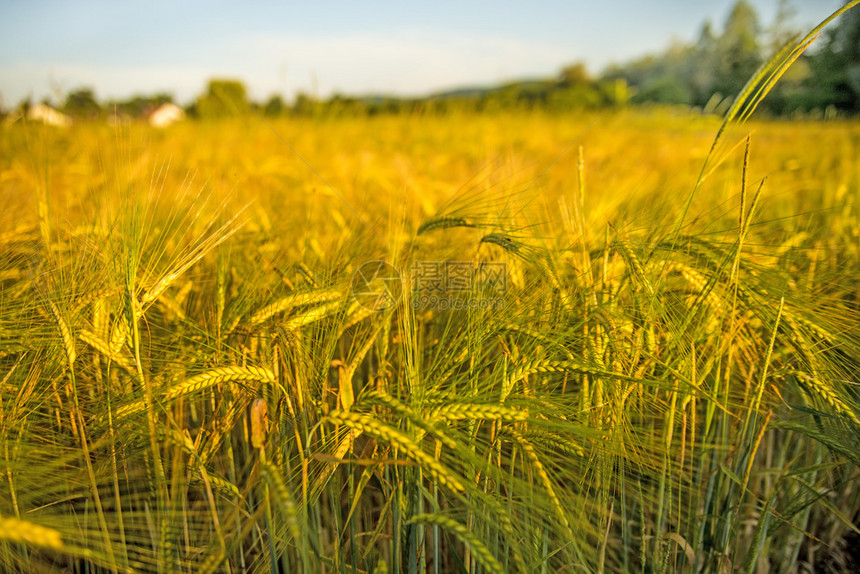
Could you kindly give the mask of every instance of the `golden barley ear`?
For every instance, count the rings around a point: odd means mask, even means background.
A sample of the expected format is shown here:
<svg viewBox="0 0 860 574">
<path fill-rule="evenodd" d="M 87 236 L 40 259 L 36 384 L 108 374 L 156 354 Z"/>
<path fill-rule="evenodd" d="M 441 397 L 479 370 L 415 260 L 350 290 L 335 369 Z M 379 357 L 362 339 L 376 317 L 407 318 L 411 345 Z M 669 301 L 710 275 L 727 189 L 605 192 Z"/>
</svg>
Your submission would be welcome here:
<svg viewBox="0 0 860 574">
<path fill-rule="evenodd" d="M 296 307 L 309 305 L 319 303 L 326 303 L 336 299 L 341 299 L 344 295 L 344 291 L 337 289 L 315 289 L 317 290 L 306 291 L 290 294 L 264 307 L 250 317 L 250 325 L 256 326 L 261 324 L 270 318 L 285 311 Z"/>
<path fill-rule="evenodd" d="M 160 395 L 160 400 L 166 404 L 180 397 L 195 393 L 219 384 L 230 382 L 259 382 L 267 384 L 274 384 L 277 380 L 273 372 L 265 368 L 248 366 L 249 367 L 229 366 L 211 370 L 183 381 L 177 385 L 170 387 Z M 114 415 L 117 420 L 146 410 L 146 400 L 139 400 L 119 408 Z"/>
<path fill-rule="evenodd" d="M 32 522 L 18 519 L 17 518 L 0 516 L 0 539 L 9 542 L 16 542 L 48 549 L 57 550 L 62 550 L 64 546 L 61 534 L 57 530 L 39 525 Z"/>
<path fill-rule="evenodd" d="M 434 409 L 430 413 L 428 419 L 435 420 L 453 421 L 458 420 L 477 420 L 526 421 L 528 417 L 528 411 L 511 408 L 500 405 L 490 404 L 450 403 Z"/>
<path fill-rule="evenodd" d="M 56 323 L 62 339 L 68 367 L 72 369 L 77 356 L 75 345 L 75 339 L 67 323 L 63 318 L 57 306 L 52 301 L 48 301 L 49 308 Z"/>
</svg>

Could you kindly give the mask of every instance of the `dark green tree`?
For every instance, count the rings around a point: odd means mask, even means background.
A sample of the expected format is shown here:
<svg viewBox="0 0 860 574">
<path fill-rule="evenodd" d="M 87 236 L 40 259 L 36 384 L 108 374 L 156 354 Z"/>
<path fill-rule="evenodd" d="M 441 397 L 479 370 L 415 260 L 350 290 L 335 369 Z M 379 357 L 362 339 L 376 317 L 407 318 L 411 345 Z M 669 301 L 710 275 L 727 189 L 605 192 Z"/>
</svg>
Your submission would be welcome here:
<svg viewBox="0 0 860 574">
<path fill-rule="evenodd" d="M 335 117 L 342 116 L 358 116 L 364 114 L 366 110 L 363 104 L 356 98 L 343 95 L 335 92 L 324 105 L 326 115 Z M 405 111 L 408 107 L 406 102 L 401 102 L 403 105 L 396 111 L 400 112 Z"/>
<path fill-rule="evenodd" d="M 544 104 L 553 109 L 569 109 L 598 107 L 609 100 L 596 83 L 591 77 L 584 62 L 576 62 L 563 68 L 558 77 L 556 85 L 547 85 L 540 87 L 544 93 L 537 102 Z"/>
<path fill-rule="evenodd" d="M 208 84 L 207 92 L 198 98 L 196 105 L 197 114 L 202 118 L 216 118 L 248 115 L 251 109 L 245 86 L 241 81 L 229 79 L 211 79 Z"/>
<path fill-rule="evenodd" d="M 760 32 L 758 16 L 754 8 L 745 0 L 739 0 L 733 7 L 725 23 L 724 30 L 717 43 L 717 52 L 718 56 L 714 89 L 725 95 L 736 96 L 762 63 L 762 57 L 758 39 Z"/>
<path fill-rule="evenodd" d="M 263 107 L 263 114 L 269 117 L 277 117 L 283 115 L 287 109 L 286 105 L 280 94 L 273 94 L 265 103 Z"/>
<path fill-rule="evenodd" d="M 812 57 L 810 63 L 812 73 L 809 83 L 809 107 L 825 107 L 831 105 L 843 111 L 860 112 L 860 10 L 853 8 L 844 14 L 836 21 L 836 25 L 827 34 L 823 48 Z"/>
<path fill-rule="evenodd" d="M 662 76 L 651 79 L 644 84 L 634 98 L 634 101 L 659 103 L 668 104 L 688 104 L 692 102 L 692 94 L 690 90 L 689 85 L 680 78 L 676 76 L 667 74 Z"/>
<path fill-rule="evenodd" d="M 293 115 L 302 116 L 313 116 L 318 115 L 320 107 L 319 102 L 313 97 L 303 92 L 299 92 L 296 96 L 292 109 Z"/>
<path fill-rule="evenodd" d="M 718 39 L 713 29 L 712 23 L 708 20 L 702 25 L 697 43 L 691 56 L 692 69 L 689 78 L 689 87 L 691 100 L 695 105 L 704 106 L 714 94 L 715 88 L 715 69 L 717 65 L 717 45 Z"/>
<path fill-rule="evenodd" d="M 789 42 L 795 39 L 798 35 L 799 31 L 792 25 L 792 21 L 797 12 L 791 3 L 791 0 L 779 0 L 776 16 L 772 25 L 768 28 L 767 33 L 769 45 L 769 55 L 773 55 Z"/>
<path fill-rule="evenodd" d="M 697 47 L 676 41 L 662 54 L 645 56 L 624 66 L 613 69 L 603 78 L 607 81 L 623 80 L 633 87 L 632 101 L 639 103 L 694 104 L 696 92 L 692 87 L 695 75 L 700 69 L 697 59 Z"/>
<path fill-rule="evenodd" d="M 563 68 L 560 73 L 558 83 L 561 87 L 568 87 L 586 85 L 592 82 L 586 66 L 584 62 L 577 62 Z"/>
<path fill-rule="evenodd" d="M 63 111 L 70 116 L 78 118 L 87 118 L 91 119 L 96 118 L 101 114 L 102 109 L 95 97 L 93 90 L 90 88 L 81 88 L 68 93 L 63 107 Z"/>
<path fill-rule="evenodd" d="M 105 106 L 106 112 L 111 113 L 116 112 L 117 115 L 133 117 L 143 117 L 146 112 L 163 104 L 173 102 L 173 96 L 168 93 L 159 93 L 151 96 L 141 95 L 136 95 L 126 100 L 108 102 Z"/>
</svg>

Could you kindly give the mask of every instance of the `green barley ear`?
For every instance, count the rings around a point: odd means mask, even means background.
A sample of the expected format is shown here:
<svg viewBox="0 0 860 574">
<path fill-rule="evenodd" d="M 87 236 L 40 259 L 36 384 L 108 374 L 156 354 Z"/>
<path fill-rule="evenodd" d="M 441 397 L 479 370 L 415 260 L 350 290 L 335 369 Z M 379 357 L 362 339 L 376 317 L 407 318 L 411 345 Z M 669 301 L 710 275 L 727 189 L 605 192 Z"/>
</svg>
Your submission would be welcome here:
<svg viewBox="0 0 860 574">
<path fill-rule="evenodd" d="M 442 216 L 436 216 L 426 221 L 420 225 L 415 235 L 421 235 L 427 232 L 439 229 L 444 229 L 458 227 L 476 227 L 477 225 L 473 222 L 462 217 Z"/>
<path fill-rule="evenodd" d="M 486 243 L 498 245 L 505 250 L 514 253 L 519 253 L 522 244 L 506 235 L 499 233 L 491 233 L 481 238 L 480 243 Z"/>
</svg>

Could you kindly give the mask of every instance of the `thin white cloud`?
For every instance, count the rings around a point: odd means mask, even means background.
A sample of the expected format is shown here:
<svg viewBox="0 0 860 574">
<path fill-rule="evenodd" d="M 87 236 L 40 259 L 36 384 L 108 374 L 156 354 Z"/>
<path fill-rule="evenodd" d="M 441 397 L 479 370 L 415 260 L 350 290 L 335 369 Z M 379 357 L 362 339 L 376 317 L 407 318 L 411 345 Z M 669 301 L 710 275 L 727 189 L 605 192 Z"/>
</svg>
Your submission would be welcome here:
<svg viewBox="0 0 860 574">
<path fill-rule="evenodd" d="M 359 34 L 333 37 L 276 37 L 272 36 L 248 38 L 241 44 L 250 61 L 257 67 L 262 61 L 286 69 L 284 90 L 310 89 L 310 74 L 316 75 L 321 95 L 337 91 L 352 93 L 387 92 L 402 94 L 422 94 L 445 87 L 489 83 L 538 74 L 552 74 L 571 57 L 569 49 L 547 43 L 529 42 L 494 36 L 465 36 L 432 34 L 420 31 L 400 31 L 385 37 Z"/>
<path fill-rule="evenodd" d="M 38 98 L 45 94 L 59 96 L 81 86 L 93 87 L 99 99 L 122 98 L 138 93 L 172 92 L 180 102 L 188 102 L 205 89 L 206 80 L 211 77 L 235 77 L 245 82 L 254 98 L 262 99 L 275 92 L 291 97 L 298 91 L 313 92 L 325 98 L 333 93 L 358 94 L 380 93 L 404 95 L 421 95 L 445 88 L 497 83 L 505 80 L 553 74 L 571 58 L 570 49 L 548 43 L 530 42 L 489 35 L 460 36 L 412 30 L 395 32 L 386 36 L 359 33 L 335 36 L 297 36 L 249 35 L 223 42 L 201 59 L 198 54 L 175 54 L 171 61 L 161 65 L 151 64 L 114 66 L 32 62 L 0 65 L 0 84 L 7 106 L 31 93 Z"/>
<path fill-rule="evenodd" d="M 0 85 L 9 90 L 3 94 L 7 106 L 29 95 L 39 99 L 47 94 L 55 99 L 64 97 L 69 91 L 83 87 L 93 88 L 99 100 L 122 99 L 135 94 L 173 93 L 181 100 L 201 91 L 210 73 L 203 67 L 169 65 L 165 66 L 111 66 L 67 64 L 24 63 L 0 66 Z"/>
</svg>

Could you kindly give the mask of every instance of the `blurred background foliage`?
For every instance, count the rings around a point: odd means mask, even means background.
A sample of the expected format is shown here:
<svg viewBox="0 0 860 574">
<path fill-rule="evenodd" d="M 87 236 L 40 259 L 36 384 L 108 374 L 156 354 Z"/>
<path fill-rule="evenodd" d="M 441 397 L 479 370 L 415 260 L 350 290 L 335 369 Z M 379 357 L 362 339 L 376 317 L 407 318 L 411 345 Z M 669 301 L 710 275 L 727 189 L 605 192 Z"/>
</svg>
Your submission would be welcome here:
<svg viewBox="0 0 860 574">
<path fill-rule="evenodd" d="M 415 98 L 396 97 L 382 94 L 360 95 L 334 94 L 326 98 L 299 92 L 288 102 L 281 93 L 254 102 L 240 79 L 211 79 L 202 95 L 184 106 L 190 116 L 205 119 L 244 115 L 253 111 L 269 117 L 296 116 L 311 117 L 370 116 L 384 114 L 430 114 L 493 111 L 501 109 L 542 109 L 550 111 L 589 110 L 635 105 L 677 105 L 708 113 L 722 113 L 762 63 L 800 35 L 793 22 L 794 10 L 789 0 L 781 0 L 775 20 L 766 26 L 753 6 L 745 0 L 738 0 L 720 27 L 709 21 L 703 23 L 695 42 L 674 40 L 664 51 L 613 65 L 593 75 L 583 62 L 573 61 L 552 78 L 526 79 L 495 86 L 466 87 Z M 856 114 L 860 109 L 860 13 L 852 9 L 838 19 L 807 52 L 800 57 L 763 102 L 759 110 L 773 117 L 799 116 L 816 118 Z M 99 102 L 93 89 L 85 87 L 73 90 L 56 102 L 43 101 L 74 118 L 95 119 L 113 116 L 127 119 L 142 118 L 160 105 L 174 100 L 170 94 L 138 95 L 124 101 Z M 33 102 L 20 102 L 18 110 L 26 110 Z"/>
</svg>

